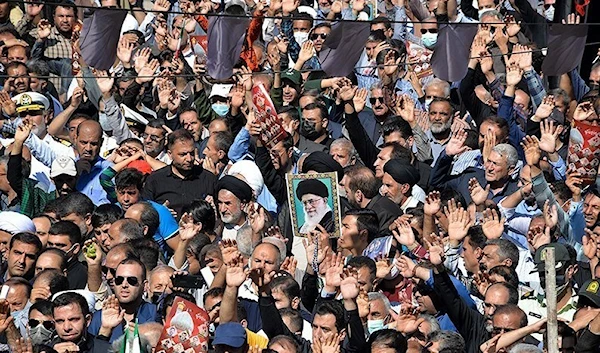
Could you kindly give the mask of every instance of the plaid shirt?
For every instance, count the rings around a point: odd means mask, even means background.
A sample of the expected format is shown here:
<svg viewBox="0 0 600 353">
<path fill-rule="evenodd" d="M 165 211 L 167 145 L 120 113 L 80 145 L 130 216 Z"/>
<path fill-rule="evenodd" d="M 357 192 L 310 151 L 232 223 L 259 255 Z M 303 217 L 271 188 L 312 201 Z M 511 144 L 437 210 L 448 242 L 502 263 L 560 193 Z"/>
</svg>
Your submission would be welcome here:
<svg viewBox="0 0 600 353">
<path fill-rule="evenodd" d="M 63 36 L 56 28 L 57 27 L 52 27 L 51 33 L 47 39 L 43 42 L 44 52 L 44 56 L 51 59 L 64 58 L 71 59 L 73 54 L 71 40 Z M 32 30 L 32 34 L 37 38 L 37 29 Z"/>
</svg>

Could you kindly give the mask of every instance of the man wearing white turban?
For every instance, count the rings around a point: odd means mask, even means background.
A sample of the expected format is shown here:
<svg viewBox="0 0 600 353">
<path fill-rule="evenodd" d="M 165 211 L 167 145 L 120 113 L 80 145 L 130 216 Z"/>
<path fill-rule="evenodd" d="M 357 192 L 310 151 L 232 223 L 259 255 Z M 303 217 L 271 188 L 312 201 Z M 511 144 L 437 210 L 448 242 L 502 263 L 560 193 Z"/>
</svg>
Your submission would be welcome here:
<svg viewBox="0 0 600 353">
<path fill-rule="evenodd" d="M 28 232 L 36 234 L 36 229 L 32 220 L 28 217 L 19 213 L 11 211 L 0 212 L 0 252 L 5 260 L 7 259 L 8 245 L 13 235 L 22 232 Z"/>
</svg>

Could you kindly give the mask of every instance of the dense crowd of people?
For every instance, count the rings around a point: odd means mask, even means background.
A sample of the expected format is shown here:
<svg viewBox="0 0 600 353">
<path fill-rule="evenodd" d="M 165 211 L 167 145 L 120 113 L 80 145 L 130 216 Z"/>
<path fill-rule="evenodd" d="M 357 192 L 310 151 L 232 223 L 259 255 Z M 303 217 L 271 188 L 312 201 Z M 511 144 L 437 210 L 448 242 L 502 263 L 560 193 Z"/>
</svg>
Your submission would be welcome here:
<svg viewBox="0 0 600 353">
<path fill-rule="evenodd" d="M 530 1 L 384 0 L 375 2 L 362 0 L 197 0 L 25 2 L 0 0 L 0 153 L 0 241 L 2 284 L 0 292 L 0 351 L 19 353 L 184 352 L 158 341 L 178 297 L 194 303 L 208 314 L 208 344 L 190 351 L 226 353 L 417 353 L 534 353 L 557 344 L 560 352 L 600 352 L 600 181 L 596 180 L 600 139 L 600 63 L 594 63 L 588 77 L 576 69 L 550 78 L 541 71 L 548 43 L 547 23 L 562 21 L 567 26 L 579 26 L 579 15 L 555 19 L 555 0 L 543 0 L 536 9 Z M 450 83 L 435 75 L 429 61 L 436 48 L 438 33 L 451 23 L 478 23 L 464 78 Z M 322 56 L 342 23 L 369 23 L 370 31 L 351 72 L 342 78 L 328 74 Z M 224 14 L 249 18 L 229 80 L 209 76 L 215 55 L 206 48 L 227 35 L 211 33 L 213 19 Z M 115 37 L 100 40 L 94 51 L 113 63 L 110 69 L 89 66 L 82 43 L 87 23 L 99 7 L 126 14 Z M 548 249 L 554 249 L 559 342 L 548 340 L 545 260 Z M 269 95 L 278 117 L 265 122 L 252 102 L 262 88 Z M 310 174 L 334 172 L 334 191 Z M 309 174 L 293 191 L 287 177 L 299 174 Z M 276 131 L 286 132 L 266 142 L 264 130 Z M 302 206 L 296 218 L 291 210 L 295 197 Z M 139 349 L 129 350 L 131 338 L 139 339 Z"/>
</svg>

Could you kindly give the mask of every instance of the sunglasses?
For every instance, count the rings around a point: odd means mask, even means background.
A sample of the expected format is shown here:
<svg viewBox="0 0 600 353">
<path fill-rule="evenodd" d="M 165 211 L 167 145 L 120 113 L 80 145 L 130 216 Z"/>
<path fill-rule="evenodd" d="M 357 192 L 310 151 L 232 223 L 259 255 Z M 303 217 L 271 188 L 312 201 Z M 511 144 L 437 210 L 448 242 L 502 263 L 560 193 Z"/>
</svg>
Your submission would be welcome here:
<svg viewBox="0 0 600 353">
<path fill-rule="evenodd" d="M 19 113 L 19 117 L 24 118 L 28 116 L 36 116 L 43 115 L 43 110 L 27 110 Z"/>
<path fill-rule="evenodd" d="M 427 29 L 422 28 L 421 30 L 421 34 L 424 34 L 429 32 L 430 33 L 438 33 L 438 29 L 435 28 Z"/>
<path fill-rule="evenodd" d="M 41 324 L 48 330 L 53 330 L 55 326 L 53 321 L 41 321 L 34 319 L 29 319 L 28 324 L 30 328 L 34 328 L 40 325 Z"/>
<path fill-rule="evenodd" d="M 493 326 L 492 332 L 492 336 L 496 336 L 499 334 L 510 332 L 516 329 L 511 328 L 495 327 L 494 328 Z"/>
<path fill-rule="evenodd" d="M 312 33 L 310 37 L 311 40 L 315 40 L 319 38 L 319 37 L 323 39 L 324 40 L 326 39 L 328 35 L 325 33 Z"/>
<path fill-rule="evenodd" d="M 102 265 L 101 268 L 102 273 L 106 276 L 110 271 L 110 275 L 111 274 L 113 278 L 114 277 L 116 276 L 116 269 L 114 268 L 110 268 L 106 266 Z"/>
<path fill-rule="evenodd" d="M 124 277 L 122 276 L 118 276 L 114 278 L 114 283 L 118 286 L 122 285 L 125 280 L 126 280 L 129 285 L 134 286 L 134 287 L 139 285 L 139 281 L 137 277 L 129 277 L 131 276 Z"/>
<path fill-rule="evenodd" d="M 378 102 L 384 103 L 384 98 L 382 97 L 371 97 L 369 100 L 371 104 L 372 105 L 376 104 Z"/>
<path fill-rule="evenodd" d="M 553 8 L 555 4 L 544 4 L 543 7 L 546 11 L 547 10 L 552 6 Z"/>
</svg>

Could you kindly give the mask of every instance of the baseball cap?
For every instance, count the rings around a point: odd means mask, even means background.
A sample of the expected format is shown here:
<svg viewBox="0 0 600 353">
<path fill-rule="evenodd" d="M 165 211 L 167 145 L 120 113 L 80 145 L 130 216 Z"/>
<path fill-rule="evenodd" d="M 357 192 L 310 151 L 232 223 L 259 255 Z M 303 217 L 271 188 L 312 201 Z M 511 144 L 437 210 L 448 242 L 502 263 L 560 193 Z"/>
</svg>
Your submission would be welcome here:
<svg viewBox="0 0 600 353">
<path fill-rule="evenodd" d="M 600 282 L 596 279 L 592 279 L 585 282 L 581 287 L 578 294 L 580 299 L 583 298 L 588 299 L 591 305 L 597 308 L 600 308 L 600 297 L 599 293 L 600 287 Z"/>
<path fill-rule="evenodd" d="M 541 272 L 545 271 L 545 249 L 550 248 L 554 248 L 555 252 L 555 256 L 556 270 L 561 269 L 565 267 L 571 259 L 567 248 L 563 244 L 557 243 L 549 243 L 537 249 L 534 259 L 537 268 L 537 272 Z"/>
<path fill-rule="evenodd" d="M 300 74 L 301 73 L 296 70 L 287 70 L 281 74 L 281 80 L 288 80 L 295 84 L 295 85 L 299 85 L 302 83 L 302 79 Z"/>
<path fill-rule="evenodd" d="M 26 111 L 35 110 L 46 110 L 49 108 L 50 104 L 49 100 L 42 94 L 35 92 L 24 92 L 12 98 L 12 100 L 16 103 L 17 107 L 16 110 L 18 113 Z"/>
<path fill-rule="evenodd" d="M 241 324 L 233 322 L 228 322 L 219 325 L 215 331 L 215 336 L 213 341 L 213 345 L 219 345 L 217 344 L 225 345 L 236 348 L 242 347 L 247 340 L 247 336 L 246 332 L 244 328 Z"/>
<path fill-rule="evenodd" d="M 230 91 L 233 86 L 232 84 L 214 84 L 212 88 L 209 97 L 209 99 L 215 96 L 224 97 L 224 98 L 228 98 L 229 94 Z"/>
<path fill-rule="evenodd" d="M 50 175 L 51 179 L 63 174 L 71 176 L 76 176 L 77 172 L 74 160 L 67 156 L 59 156 L 55 158 L 51 165 Z"/>
</svg>

